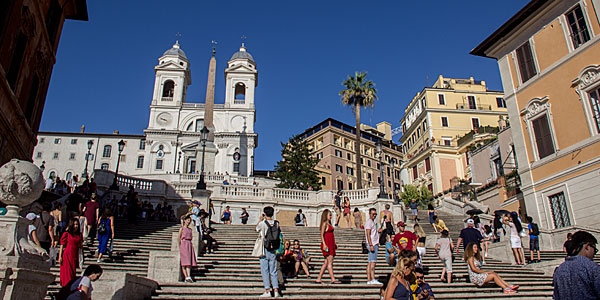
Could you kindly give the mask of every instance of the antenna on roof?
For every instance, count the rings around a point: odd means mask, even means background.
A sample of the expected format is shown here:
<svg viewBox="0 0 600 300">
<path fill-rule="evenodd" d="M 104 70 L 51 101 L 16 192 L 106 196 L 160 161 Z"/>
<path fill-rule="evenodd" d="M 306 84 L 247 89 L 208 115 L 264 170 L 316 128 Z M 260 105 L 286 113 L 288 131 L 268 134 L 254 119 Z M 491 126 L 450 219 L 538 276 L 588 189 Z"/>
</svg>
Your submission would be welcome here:
<svg viewBox="0 0 600 300">
<path fill-rule="evenodd" d="M 245 47 L 245 40 L 248 38 L 244 35 L 241 36 L 242 43 L 242 47 Z"/>
</svg>

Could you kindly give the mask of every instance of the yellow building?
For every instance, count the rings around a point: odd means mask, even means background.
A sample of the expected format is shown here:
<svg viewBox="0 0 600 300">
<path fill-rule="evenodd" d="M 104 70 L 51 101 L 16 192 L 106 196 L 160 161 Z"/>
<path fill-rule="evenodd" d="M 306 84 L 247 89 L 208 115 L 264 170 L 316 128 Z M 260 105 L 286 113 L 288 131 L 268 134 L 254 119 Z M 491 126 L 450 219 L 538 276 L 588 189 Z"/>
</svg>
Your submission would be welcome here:
<svg viewBox="0 0 600 300">
<path fill-rule="evenodd" d="M 596 0 L 580 0 L 547 1 L 535 0 L 530 2 L 471 52 L 471 54 L 497 59 L 501 73 L 512 129 L 526 211 L 546 232 L 541 241 L 545 247 L 559 248 L 564 239 L 564 232 L 579 226 L 600 227 L 598 199 L 600 199 L 600 115 L 600 14 L 600 2 Z"/>
<path fill-rule="evenodd" d="M 403 134 L 400 140 L 405 158 L 404 166 L 408 171 L 409 184 L 428 187 L 435 195 L 451 188 L 450 180 L 454 178 L 465 179 L 470 178 L 467 158 L 465 152 L 472 143 L 498 132 L 497 126 L 500 118 L 506 119 L 507 113 L 502 91 L 488 91 L 484 81 L 477 81 L 472 78 L 466 79 L 445 78 L 440 75 L 432 87 L 426 87 L 414 97 L 406 109 L 402 121 Z"/>
<path fill-rule="evenodd" d="M 337 190 L 352 190 L 357 188 L 355 146 L 355 127 L 330 118 L 310 128 L 301 134 L 302 138 L 307 141 L 314 154 L 320 160 L 316 168 L 321 179 L 322 189 Z M 375 188 L 380 186 L 380 167 L 383 167 L 383 173 L 384 191 L 390 196 L 395 189 L 399 194 L 401 185 L 401 167 L 402 155 L 400 146 L 392 142 L 391 124 L 387 122 L 380 122 L 376 128 L 367 125 L 361 124 L 361 169 L 363 178 L 362 182 L 363 188 Z M 382 141 L 382 149 L 381 162 L 375 145 L 378 140 Z"/>
</svg>

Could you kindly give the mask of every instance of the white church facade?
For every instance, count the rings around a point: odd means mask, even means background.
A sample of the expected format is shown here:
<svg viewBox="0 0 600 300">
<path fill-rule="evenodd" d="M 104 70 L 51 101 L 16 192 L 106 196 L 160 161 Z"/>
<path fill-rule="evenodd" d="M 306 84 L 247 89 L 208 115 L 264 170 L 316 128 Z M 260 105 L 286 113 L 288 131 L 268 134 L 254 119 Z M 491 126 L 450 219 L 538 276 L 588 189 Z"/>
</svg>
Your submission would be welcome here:
<svg viewBox="0 0 600 300">
<path fill-rule="evenodd" d="M 209 132 L 204 149 L 204 172 L 211 174 L 229 174 L 233 176 L 247 177 L 253 175 L 255 149 L 258 144 L 258 136 L 254 129 L 256 113 L 254 103 L 258 72 L 253 58 L 243 45 L 230 59 L 225 70 L 226 86 L 224 103 L 214 104 L 215 90 L 216 62 L 214 49 L 209 65 L 209 72 L 205 103 L 190 103 L 186 101 L 187 89 L 191 82 L 190 62 L 177 42 L 160 57 L 155 68 L 155 81 L 147 129 L 140 135 L 124 135 L 117 132 L 104 134 L 85 133 L 83 127 L 80 133 L 56 132 L 40 132 L 33 156 L 33 162 L 39 166 L 44 165 L 43 174 L 47 177 L 51 175 L 66 179 L 76 175 L 81 178 L 87 161 L 87 171 L 91 174 L 94 169 L 116 170 L 118 155 L 118 142 L 122 139 L 125 143 L 119 165 L 119 174 L 141 177 L 160 178 L 160 174 L 200 174 L 203 147 L 201 141 L 201 129 L 206 126 Z M 87 154 L 89 141 L 92 141 L 89 157 Z"/>
</svg>

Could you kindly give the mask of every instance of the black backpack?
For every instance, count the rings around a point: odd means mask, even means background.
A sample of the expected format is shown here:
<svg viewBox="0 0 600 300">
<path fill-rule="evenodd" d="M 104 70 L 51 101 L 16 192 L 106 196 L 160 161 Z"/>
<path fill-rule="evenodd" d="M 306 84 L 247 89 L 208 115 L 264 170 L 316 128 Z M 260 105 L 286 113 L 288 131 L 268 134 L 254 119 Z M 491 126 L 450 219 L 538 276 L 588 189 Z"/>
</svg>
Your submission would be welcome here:
<svg viewBox="0 0 600 300">
<path fill-rule="evenodd" d="M 105 221 L 101 221 L 98 225 L 97 232 L 102 235 L 106 234 L 108 230 L 106 222 L 107 222 L 106 219 Z"/>
<path fill-rule="evenodd" d="M 531 226 L 531 235 L 539 236 L 539 228 L 537 224 L 536 223 L 532 223 L 530 224 Z"/>
<path fill-rule="evenodd" d="M 268 227 L 264 240 L 264 246 L 266 251 L 274 251 L 280 248 L 280 233 L 281 233 L 279 225 L 277 221 L 274 221 L 274 225 L 270 225 L 268 221 L 266 220 L 265 219 L 265 223 Z"/>
</svg>

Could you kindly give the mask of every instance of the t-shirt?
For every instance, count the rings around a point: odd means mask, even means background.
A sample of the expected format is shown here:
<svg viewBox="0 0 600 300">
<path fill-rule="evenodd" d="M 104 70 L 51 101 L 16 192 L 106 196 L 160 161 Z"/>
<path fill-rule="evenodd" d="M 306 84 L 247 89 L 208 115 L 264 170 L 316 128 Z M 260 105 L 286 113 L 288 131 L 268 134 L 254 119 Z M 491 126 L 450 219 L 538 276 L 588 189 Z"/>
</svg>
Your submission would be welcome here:
<svg viewBox="0 0 600 300">
<path fill-rule="evenodd" d="M 436 226 L 440 232 L 444 230 L 448 230 L 449 232 L 449 230 L 445 224 L 444 220 L 438 219 L 438 224 L 437 222 Z"/>
<path fill-rule="evenodd" d="M 467 228 L 462 229 L 459 236 L 463 241 L 463 249 L 466 249 L 467 245 L 471 243 L 475 243 L 479 246 L 480 246 L 480 242 L 483 238 L 480 231 L 476 229 L 471 227 L 467 227 Z"/>
<path fill-rule="evenodd" d="M 439 247 L 439 257 L 442 258 L 448 258 L 452 256 L 451 248 L 450 247 L 451 239 L 449 238 L 439 238 L 436 243 Z"/>
<path fill-rule="evenodd" d="M 418 204 L 417 202 L 413 202 L 410 204 L 410 208 L 413 209 L 418 209 Z"/>
<path fill-rule="evenodd" d="M 88 288 L 88 299 L 91 298 L 92 294 L 92 290 L 93 290 L 90 278 L 86 276 L 83 276 L 79 278 L 71 285 L 70 290 L 73 291 L 85 286 L 86 287 Z M 68 296 L 66 300 L 78 300 L 82 299 L 81 297 L 81 293 L 76 292 Z"/>
<path fill-rule="evenodd" d="M 36 233 L 37 237 L 40 242 L 50 242 L 51 240 L 48 230 L 48 228 L 50 225 L 54 226 L 54 217 L 50 215 L 51 214 L 46 211 L 42 211 L 39 218 L 37 218 L 34 222 L 36 229 Z"/>
<path fill-rule="evenodd" d="M 51 189 L 53 184 L 53 179 L 51 178 L 47 178 L 49 179 L 46 179 L 45 185 L 45 189 Z"/>
<path fill-rule="evenodd" d="M 96 223 L 97 217 L 96 209 L 99 209 L 99 203 L 96 201 L 88 201 L 85 205 L 85 216 L 89 225 L 97 224 Z"/>
<path fill-rule="evenodd" d="M 341 207 L 341 197 L 339 195 L 335 195 L 334 200 L 335 198 L 335 206 L 337 207 Z"/>
<path fill-rule="evenodd" d="M 529 234 L 530 239 L 538 238 L 538 237 L 537 235 Z M 532 225 L 530 224 L 528 224 L 528 229 L 531 230 L 532 230 Z"/>
<path fill-rule="evenodd" d="M 434 298 L 434 294 L 429 284 L 427 283 L 423 283 L 423 284 L 418 286 L 415 294 L 418 295 L 422 293 L 423 291 L 427 290 L 428 292 L 429 297 L 430 297 Z"/>
<path fill-rule="evenodd" d="M 294 223 L 297 225 L 305 225 L 305 216 L 306 215 L 298 213 L 300 214 L 297 214 L 297 218 L 299 219 L 299 222 Z"/>
<path fill-rule="evenodd" d="M 401 250 L 405 249 L 412 250 L 413 250 L 413 244 L 418 240 L 418 236 L 413 233 L 410 231 L 404 231 L 406 232 L 396 234 L 393 241 L 393 245 L 397 245 L 400 251 Z"/>
<path fill-rule="evenodd" d="M 369 246 L 369 242 L 366 235 L 367 234 L 367 230 L 369 229 L 371 230 L 370 235 L 371 241 L 371 245 L 376 246 L 374 245 L 379 245 L 379 233 L 377 227 L 377 226 L 371 218 L 368 218 L 366 222 L 364 227 L 365 231 L 365 237 L 367 245 L 368 246 Z"/>
<path fill-rule="evenodd" d="M 389 250 L 392 249 L 393 249 L 393 245 L 392 241 L 387 241 L 389 242 L 386 242 L 385 246 L 386 262 L 390 254 Z M 395 251 L 396 250 L 392 251 L 395 252 Z"/>
<path fill-rule="evenodd" d="M 585 300 L 600 299 L 600 268 L 597 263 L 584 256 L 577 255 L 572 257 L 567 257 L 564 262 L 555 269 L 553 276 L 553 280 L 554 290 L 553 299 L 560 300 L 572 300 L 570 299 Z"/>
</svg>

